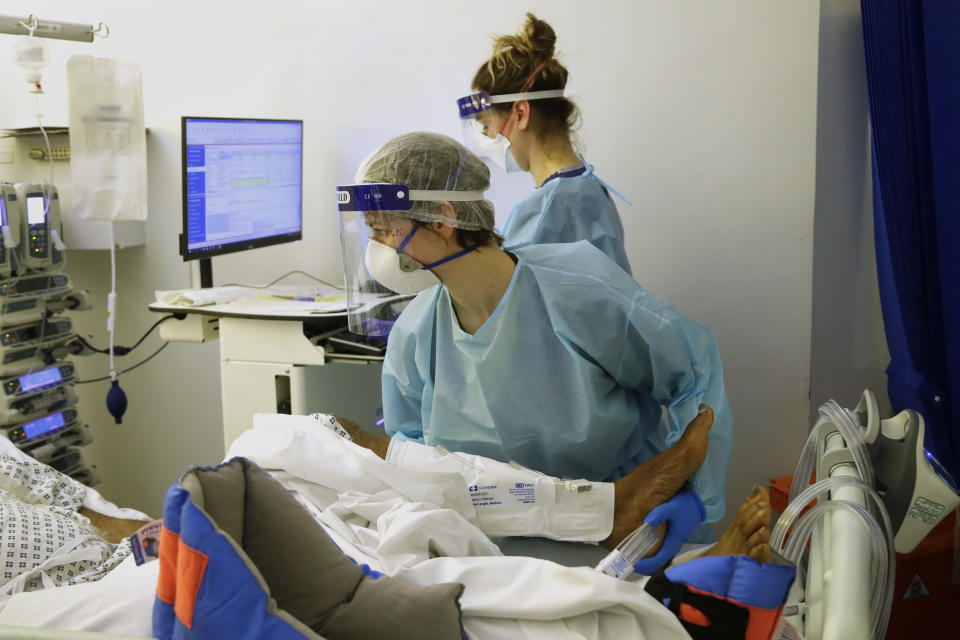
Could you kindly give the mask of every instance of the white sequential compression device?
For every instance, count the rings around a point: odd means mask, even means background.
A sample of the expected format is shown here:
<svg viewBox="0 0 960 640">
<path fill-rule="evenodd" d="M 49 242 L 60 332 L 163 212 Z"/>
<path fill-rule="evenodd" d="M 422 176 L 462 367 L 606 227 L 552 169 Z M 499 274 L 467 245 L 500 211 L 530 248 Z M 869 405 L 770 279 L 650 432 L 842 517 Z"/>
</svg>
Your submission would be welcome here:
<svg viewBox="0 0 960 640">
<path fill-rule="evenodd" d="M 820 418 L 810 433 L 793 479 L 788 506 L 777 522 L 771 536 L 771 548 L 798 565 L 798 583 L 784 611 L 785 618 L 802 631 L 807 640 L 852 640 L 884 637 L 892 601 L 896 552 L 910 553 L 939 522 L 960 504 L 960 495 L 955 481 L 924 446 L 924 420 L 917 411 L 907 410 L 881 421 L 875 395 L 867 389 L 855 411 L 843 409 L 833 400 L 820 407 Z M 817 482 L 809 484 L 813 473 Z"/>
</svg>

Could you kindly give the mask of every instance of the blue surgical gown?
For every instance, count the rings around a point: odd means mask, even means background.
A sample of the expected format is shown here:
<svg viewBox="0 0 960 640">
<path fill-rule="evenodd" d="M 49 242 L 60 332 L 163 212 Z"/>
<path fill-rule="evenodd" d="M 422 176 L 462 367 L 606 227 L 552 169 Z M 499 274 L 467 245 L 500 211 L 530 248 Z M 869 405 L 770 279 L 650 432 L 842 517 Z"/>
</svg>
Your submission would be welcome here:
<svg viewBox="0 0 960 640">
<path fill-rule="evenodd" d="M 584 173 L 571 177 L 557 177 L 550 179 L 512 209 L 501 232 L 505 240 L 504 245 L 509 251 L 533 244 L 568 243 L 586 240 L 610 257 L 622 268 L 631 274 L 631 270 L 624 246 L 624 231 L 616 206 L 604 185 L 596 176 L 592 166 L 587 165 Z"/>
<path fill-rule="evenodd" d="M 703 401 L 716 411 L 706 459 L 691 481 L 705 503 L 710 522 L 723 516 L 726 467 L 732 444 L 732 416 L 725 392 L 720 358 L 712 330 L 683 316 L 673 306 L 643 289 L 607 256 L 585 241 L 569 244 L 535 245 L 516 250 L 518 262 L 506 292 L 488 321 L 472 336 L 461 329 L 445 287 L 438 285 L 420 293 L 403 312 L 390 333 L 382 378 L 385 429 L 390 436 L 522 464 L 550 475 L 613 482 L 677 441 Z M 663 423 L 661 406 L 667 408 L 667 424 Z"/>
</svg>

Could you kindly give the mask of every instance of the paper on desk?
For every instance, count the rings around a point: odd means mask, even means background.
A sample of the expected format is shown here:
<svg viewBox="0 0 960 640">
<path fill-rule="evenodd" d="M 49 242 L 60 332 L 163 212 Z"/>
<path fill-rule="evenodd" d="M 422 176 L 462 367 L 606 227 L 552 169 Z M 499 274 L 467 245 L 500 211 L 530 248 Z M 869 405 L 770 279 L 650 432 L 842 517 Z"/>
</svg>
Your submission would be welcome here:
<svg viewBox="0 0 960 640">
<path fill-rule="evenodd" d="M 341 292 L 312 295 L 307 296 L 301 295 L 288 295 L 280 293 L 271 293 L 258 296 L 258 300 L 276 304 L 278 308 L 306 310 L 318 313 L 327 313 L 347 310 L 347 301 L 346 294 Z"/>
<path fill-rule="evenodd" d="M 312 306 L 302 308 L 309 310 L 316 309 L 320 312 L 342 311 L 346 309 L 345 295 L 340 291 L 332 287 L 312 285 L 308 286 L 286 285 L 278 285 L 265 289 L 246 286 L 230 286 L 211 288 L 178 290 L 172 291 L 156 291 L 157 303 L 190 307 L 227 304 L 242 300 L 252 300 L 261 299 L 283 301 L 310 302 Z M 285 309 L 292 310 L 297 305 L 288 305 Z"/>
</svg>

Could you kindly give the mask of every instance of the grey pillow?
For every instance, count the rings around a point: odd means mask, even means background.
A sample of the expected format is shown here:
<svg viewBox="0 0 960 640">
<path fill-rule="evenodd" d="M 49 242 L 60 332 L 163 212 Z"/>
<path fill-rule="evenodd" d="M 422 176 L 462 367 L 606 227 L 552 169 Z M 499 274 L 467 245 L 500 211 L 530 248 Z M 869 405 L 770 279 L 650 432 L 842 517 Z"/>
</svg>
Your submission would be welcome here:
<svg viewBox="0 0 960 640">
<path fill-rule="evenodd" d="M 464 586 L 452 583 L 423 586 L 387 576 L 373 578 L 342 553 L 312 516 L 269 474 L 245 458 L 236 458 L 214 468 L 193 468 L 181 477 L 180 486 L 190 492 L 193 503 L 207 514 L 216 527 L 235 542 L 249 569 L 259 578 L 278 608 L 277 615 L 288 614 L 328 640 L 380 638 L 403 639 L 464 638 L 459 601 Z"/>
</svg>

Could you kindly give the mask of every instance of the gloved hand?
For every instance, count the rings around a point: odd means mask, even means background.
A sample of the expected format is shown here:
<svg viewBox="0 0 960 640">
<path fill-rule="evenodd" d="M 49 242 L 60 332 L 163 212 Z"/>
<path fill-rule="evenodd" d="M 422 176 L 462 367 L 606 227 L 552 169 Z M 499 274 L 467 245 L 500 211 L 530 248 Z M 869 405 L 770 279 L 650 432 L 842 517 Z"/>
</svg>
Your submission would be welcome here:
<svg viewBox="0 0 960 640">
<path fill-rule="evenodd" d="M 673 496 L 670 500 L 651 511 L 644 522 L 654 527 L 667 522 L 667 530 L 662 544 L 659 550 L 654 556 L 637 561 L 634 565 L 635 572 L 646 575 L 650 575 L 673 558 L 695 529 L 704 521 L 706 516 L 704 504 L 696 492 L 690 489 L 684 489 Z"/>
</svg>

